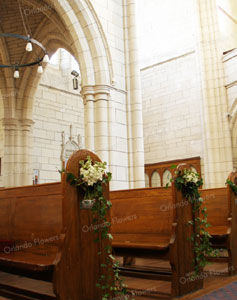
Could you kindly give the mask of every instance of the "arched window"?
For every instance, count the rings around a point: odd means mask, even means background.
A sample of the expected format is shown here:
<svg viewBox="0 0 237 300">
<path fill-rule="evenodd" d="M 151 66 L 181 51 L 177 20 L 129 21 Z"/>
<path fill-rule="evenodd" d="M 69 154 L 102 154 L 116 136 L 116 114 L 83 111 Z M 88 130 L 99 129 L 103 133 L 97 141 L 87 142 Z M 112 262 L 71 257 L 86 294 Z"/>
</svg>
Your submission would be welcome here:
<svg viewBox="0 0 237 300">
<path fill-rule="evenodd" d="M 149 186 L 149 177 L 145 172 L 145 187 L 148 188 Z"/>
<path fill-rule="evenodd" d="M 168 186 L 171 186 L 171 181 L 172 175 L 170 171 L 169 170 L 165 170 L 165 172 L 163 174 L 163 186 L 166 186 L 168 183 Z"/>
<path fill-rule="evenodd" d="M 152 174 L 151 183 L 152 187 L 160 187 L 161 185 L 161 181 L 159 173 L 156 171 Z"/>
</svg>

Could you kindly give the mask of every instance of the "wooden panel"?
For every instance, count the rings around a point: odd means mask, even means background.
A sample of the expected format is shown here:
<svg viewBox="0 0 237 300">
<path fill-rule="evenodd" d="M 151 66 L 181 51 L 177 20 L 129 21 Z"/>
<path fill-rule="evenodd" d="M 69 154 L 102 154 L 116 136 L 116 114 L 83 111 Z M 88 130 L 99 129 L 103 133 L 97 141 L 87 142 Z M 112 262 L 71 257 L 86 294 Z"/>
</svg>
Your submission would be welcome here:
<svg viewBox="0 0 237 300">
<path fill-rule="evenodd" d="M 229 256 L 230 256 L 229 267 L 229 274 L 232 275 L 237 275 L 237 197 L 232 190 L 228 184 L 227 189 L 228 196 L 230 200 L 231 214 L 231 229 L 230 242 L 229 240 L 230 245 Z M 233 172 L 229 175 L 228 179 L 232 181 L 233 183 L 237 184 L 237 172 Z"/>
<path fill-rule="evenodd" d="M 65 196 L 63 200 L 63 219 L 65 230 L 65 238 L 62 250 L 61 257 L 56 266 L 54 276 L 54 289 L 55 293 L 59 299 L 84 300 L 100 300 L 102 297 L 103 291 L 96 287 L 100 273 L 104 269 L 104 273 L 108 270 L 101 267 L 101 264 L 105 262 L 103 255 L 97 255 L 103 246 L 101 241 L 97 243 L 94 242 L 95 238 L 93 230 L 86 232 L 83 230 L 83 226 L 91 226 L 93 217 L 91 210 L 86 210 L 80 209 L 80 202 L 82 199 L 83 194 L 63 178 L 64 192 Z M 72 155 L 67 164 L 67 171 L 72 173 L 77 177 L 79 173 L 79 160 L 86 160 L 88 155 L 91 156 L 92 160 L 100 161 L 96 155 L 86 150 L 80 150 Z M 104 194 L 106 198 L 109 198 L 109 186 L 104 187 Z"/>
<path fill-rule="evenodd" d="M 17 198 L 15 201 L 14 219 L 12 237 L 15 240 L 33 240 L 37 238 L 43 238 L 58 237 L 58 241 L 62 228 L 62 195 L 48 195 L 46 196 L 31 196 L 23 198 Z"/>
<path fill-rule="evenodd" d="M 212 225 L 213 227 L 217 226 L 225 228 L 228 224 L 228 218 L 230 215 L 230 209 L 229 202 L 227 194 L 227 189 L 225 188 L 219 188 L 215 189 L 204 189 L 200 190 L 201 194 L 201 196 L 204 200 L 204 204 L 203 204 L 207 209 L 208 215 L 207 219 L 208 223 Z M 210 228 L 210 232 L 212 231 L 212 227 L 211 226 Z"/>
<path fill-rule="evenodd" d="M 11 230 L 10 226 L 11 214 L 11 201 L 10 201 L 7 199 L 1 199 L 0 202 L 0 241 L 3 240 L 10 240 L 11 238 Z"/>
<path fill-rule="evenodd" d="M 48 238 L 58 236 L 58 241 L 62 228 L 62 187 L 61 183 L 51 183 L 42 185 L 12 188 L 0 190 L 0 240 L 7 239 L 14 241 L 28 241 L 33 240 L 36 238 Z"/>
<path fill-rule="evenodd" d="M 171 264 L 173 273 L 172 282 L 172 296 L 175 297 L 181 296 L 202 288 L 203 286 L 203 279 L 189 280 L 195 273 L 194 261 L 195 255 L 193 247 L 193 244 L 190 240 L 194 232 L 197 234 L 201 233 L 194 227 L 187 223 L 192 220 L 196 217 L 198 217 L 197 213 L 194 217 L 191 204 L 183 197 L 182 193 L 175 188 L 173 183 L 172 187 L 176 205 L 176 221 L 177 225 L 176 230 L 176 237 L 175 241 L 171 246 L 170 256 L 171 260 Z M 178 169 L 188 168 L 188 165 L 183 165 Z M 188 205 L 183 205 L 184 202 Z M 183 279 L 187 279 L 183 281 Z"/>
<path fill-rule="evenodd" d="M 171 188 L 167 189 L 163 188 L 149 189 L 128 190 L 120 191 L 115 191 L 110 193 L 110 198 L 113 206 L 111 211 L 112 227 L 111 231 L 114 236 L 113 245 L 117 242 L 119 242 L 127 238 L 127 241 L 141 243 L 153 243 L 151 244 L 159 243 L 160 237 L 165 236 L 166 238 L 166 246 L 168 246 L 170 237 L 172 232 L 173 214 L 174 212 L 172 198 L 172 192 Z"/>
<path fill-rule="evenodd" d="M 163 181 L 163 175 L 166 170 L 168 170 L 171 172 L 172 176 L 174 176 L 174 172 L 175 170 L 170 167 L 174 165 L 178 166 L 180 164 L 185 164 L 189 167 L 194 167 L 201 176 L 201 170 L 200 157 L 194 157 L 192 158 L 182 159 L 169 161 L 154 163 L 145 165 L 145 172 L 148 176 L 149 178 L 149 187 L 151 187 L 151 178 L 153 173 L 157 171 L 160 176 L 161 180 L 161 185 L 164 186 Z"/>
<path fill-rule="evenodd" d="M 0 190 L 0 199 L 14 198 L 21 197 L 26 197 L 34 195 L 34 196 L 38 196 L 60 194 L 62 193 L 62 187 L 61 182 L 56 182 L 58 183 L 51 183 L 35 185 L 30 186 L 26 186 L 11 188 L 5 188 Z"/>
</svg>

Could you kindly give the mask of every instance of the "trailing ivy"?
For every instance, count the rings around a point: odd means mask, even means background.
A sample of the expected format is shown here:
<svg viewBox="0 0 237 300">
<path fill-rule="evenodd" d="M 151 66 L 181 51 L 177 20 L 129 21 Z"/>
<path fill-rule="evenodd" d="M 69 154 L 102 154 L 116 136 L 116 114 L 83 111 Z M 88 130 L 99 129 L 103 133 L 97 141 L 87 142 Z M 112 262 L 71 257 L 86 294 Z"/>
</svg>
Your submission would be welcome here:
<svg viewBox="0 0 237 300">
<path fill-rule="evenodd" d="M 237 187 L 231 180 L 227 179 L 226 182 L 226 184 L 228 184 L 232 190 L 235 196 L 237 195 Z"/>
<path fill-rule="evenodd" d="M 211 236 L 207 230 L 210 225 L 207 221 L 207 211 L 206 207 L 203 207 L 203 200 L 198 190 L 200 186 L 202 186 L 203 182 L 198 173 L 190 169 L 184 169 L 176 171 L 175 186 L 179 191 L 181 191 L 183 196 L 191 203 L 192 207 L 192 212 L 193 218 L 187 224 L 194 226 L 194 233 L 192 234 L 190 239 L 193 244 L 195 256 L 194 261 L 195 274 L 198 275 L 208 263 L 207 256 L 216 256 L 218 252 L 212 248 L 211 240 Z"/>
<path fill-rule="evenodd" d="M 91 209 L 92 213 L 93 230 L 95 237 L 94 241 L 98 244 L 101 240 L 102 246 L 98 253 L 105 261 L 100 266 L 101 273 L 96 286 L 102 290 L 103 292 L 102 300 L 110 300 L 111 290 L 116 297 L 118 295 L 123 296 L 123 299 L 128 299 L 128 295 L 126 287 L 119 275 L 119 265 L 112 253 L 111 241 L 113 238 L 110 232 L 111 225 L 108 221 L 109 210 L 111 209 L 112 203 L 105 198 L 103 194 L 103 185 L 107 185 L 112 178 L 112 174 L 108 172 L 106 174 L 105 169 L 106 163 L 94 162 L 94 164 L 89 156 L 88 156 L 86 161 L 80 161 L 80 176 L 76 177 L 75 175 L 64 170 L 60 172 L 65 172 L 67 180 L 72 185 L 83 190 L 84 192 L 84 198 L 89 199 L 97 199 Z M 102 172 L 102 176 L 99 176 L 99 172 Z"/>
</svg>

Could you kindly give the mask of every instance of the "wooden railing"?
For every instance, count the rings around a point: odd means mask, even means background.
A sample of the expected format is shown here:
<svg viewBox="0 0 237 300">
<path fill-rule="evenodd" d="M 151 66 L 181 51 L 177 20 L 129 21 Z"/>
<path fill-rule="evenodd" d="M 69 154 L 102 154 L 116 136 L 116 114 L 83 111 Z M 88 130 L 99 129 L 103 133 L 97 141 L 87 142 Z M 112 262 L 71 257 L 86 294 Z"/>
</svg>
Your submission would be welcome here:
<svg viewBox="0 0 237 300">
<path fill-rule="evenodd" d="M 201 168 L 200 157 L 195 157 L 191 158 L 183 159 L 156 163 L 150 164 L 146 164 L 145 167 L 145 173 L 147 177 L 146 187 L 164 187 L 174 175 L 174 173 L 175 169 L 171 166 L 182 164 L 184 163 L 188 165 L 188 167 L 194 168 L 201 176 Z M 155 175 L 157 180 L 154 179 Z"/>
</svg>

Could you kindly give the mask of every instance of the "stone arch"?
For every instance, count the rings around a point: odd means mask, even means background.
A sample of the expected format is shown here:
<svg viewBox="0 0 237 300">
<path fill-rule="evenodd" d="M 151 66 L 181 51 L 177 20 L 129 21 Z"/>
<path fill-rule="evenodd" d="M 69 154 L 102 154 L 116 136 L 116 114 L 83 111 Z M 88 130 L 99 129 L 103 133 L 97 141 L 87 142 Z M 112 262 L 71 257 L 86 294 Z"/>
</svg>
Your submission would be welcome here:
<svg viewBox="0 0 237 300">
<path fill-rule="evenodd" d="M 5 69 L 0 70 L 0 79 L 1 87 L 0 89 L 2 93 L 2 98 L 4 109 L 4 117 L 9 117 L 14 118 L 15 116 L 15 98 L 14 83 L 10 69 L 7 68 Z M 7 45 L 4 39 L 0 38 L 0 57 L 3 64 L 8 64 L 9 60 L 8 50 L 7 49 Z M 3 33 L 3 31 L 0 24 L 0 29 Z"/>
<path fill-rule="evenodd" d="M 92 85 L 111 85 L 113 78 L 113 71 L 111 58 L 105 36 L 99 20 L 89 0 L 74 1 L 70 0 L 62 2 L 58 0 L 54 1 L 49 0 L 43 5 L 36 1 L 22 0 L 27 4 L 32 6 L 42 12 L 46 17 L 51 19 L 56 27 L 60 30 L 61 35 L 53 37 L 50 33 L 48 37 L 45 32 L 49 27 L 44 24 L 40 25 L 34 38 L 38 39 L 48 48 L 52 45 L 52 41 L 56 42 L 58 47 L 63 47 L 75 57 L 79 63 L 81 72 L 83 86 Z M 31 70 L 25 70 L 27 71 L 21 84 L 20 90 L 23 92 L 19 95 L 18 108 L 23 110 L 22 119 L 31 119 L 34 94 L 40 78 L 35 74 L 32 76 Z M 48 5 L 49 9 L 44 9 Z"/>
</svg>

